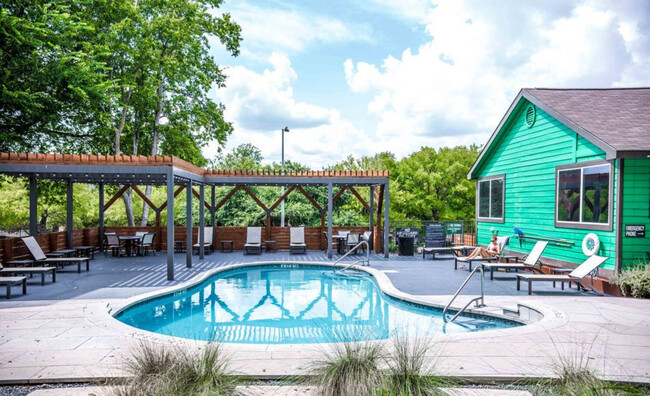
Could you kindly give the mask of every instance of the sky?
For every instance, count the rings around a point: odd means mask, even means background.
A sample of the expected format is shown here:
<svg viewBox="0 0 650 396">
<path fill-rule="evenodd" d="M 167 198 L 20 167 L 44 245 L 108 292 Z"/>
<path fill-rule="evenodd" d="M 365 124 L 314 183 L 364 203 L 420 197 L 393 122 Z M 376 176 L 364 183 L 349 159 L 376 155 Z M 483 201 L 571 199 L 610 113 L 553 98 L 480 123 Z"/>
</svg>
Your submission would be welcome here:
<svg viewBox="0 0 650 396">
<path fill-rule="evenodd" d="M 317 169 L 337 163 L 350 155 L 358 157 L 388 150 L 400 158 L 427 146 L 434 148 L 485 143 L 522 87 L 613 87 L 650 86 L 650 0 L 525 1 L 521 0 L 330 0 L 324 1 L 226 0 L 217 13 L 228 12 L 242 28 L 241 54 L 237 57 L 230 56 L 217 41 L 211 41 L 211 53 L 227 74 L 226 87 L 212 90 L 211 95 L 226 106 L 225 117 L 235 128 L 223 151 L 227 153 L 240 144 L 252 143 L 261 150 L 266 163 L 281 162 L 281 129 L 287 126 L 291 132 L 285 134 L 285 158 Z M 204 156 L 212 158 L 218 153 L 218 145 L 204 147 Z"/>
</svg>

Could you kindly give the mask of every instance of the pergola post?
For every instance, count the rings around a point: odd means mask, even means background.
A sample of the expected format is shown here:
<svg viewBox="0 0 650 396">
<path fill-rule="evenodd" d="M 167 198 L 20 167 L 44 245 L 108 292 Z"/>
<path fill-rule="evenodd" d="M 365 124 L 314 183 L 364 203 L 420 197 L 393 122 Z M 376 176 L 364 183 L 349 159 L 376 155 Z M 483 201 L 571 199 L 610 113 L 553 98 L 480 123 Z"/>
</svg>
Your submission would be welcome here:
<svg viewBox="0 0 650 396">
<path fill-rule="evenodd" d="M 327 257 L 331 259 L 333 255 L 332 248 L 332 230 L 333 232 L 332 221 L 333 200 L 332 191 L 333 187 L 332 183 L 328 183 L 328 225 L 327 248 Z"/>
<path fill-rule="evenodd" d="M 193 222 L 192 217 L 192 180 L 188 178 L 186 189 L 186 265 L 187 269 L 192 267 L 192 226 Z"/>
<path fill-rule="evenodd" d="M 167 277 L 168 281 L 174 281 L 174 248 L 175 246 L 174 235 L 174 182 L 173 169 L 170 169 L 167 174 L 167 207 L 166 205 L 167 213 Z"/>
<path fill-rule="evenodd" d="M 374 244 L 374 236 L 375 238 L 374 231 L 374 186 L 370 186 L 369 212 L 369 229 L 371 233 L 371 236 L 368 241 L 369 245 L 368 249 L 372 251 Z"/>
<path fill-rule="evenodd" d="M 29 179 L 29 232 L 30 236 L 35 237 L 37 236 L 37 228 L 38 224 L 37 215 L 37 180 L 33 175 Z"/>
<path fill-rule="evenodd" d="M 199 220 L 199 234 L 198 238 L 199 246 L 199 258 L 204 260 L 204 237 L 205 239 L 204 232 L 205 221 L 204 210 L 205 192 L 204 186 L 202 183 L 199 188 L 200 201 Z"/>
<path fill-rule="evenodd" d="M 215 191 L 215 187 L 213 184 L 211 187 L 211 220 L 210 225 L 212 226 L 213 230 L 213 240 L 211 241 L 213 245 L 213 250 L 215 246 L 216 248 L 216 224 L 215 226 L 216 220 L 216 208 L 215 206 L 216 202 Z"/>
<path fill-rule="evenodd" d="M 67 192 L 66 196 L 67 200 L 66 205 L 66 228 L 67 244 L 67 248 L 70 249 L 73 247 L 73 240 L 72 242 L 73 234 L 73 183 L 71 178 L 67 182 Z"/>
<path fill-rule="evenodd" d="M 104 250 L 104 183 L 100 182 L 98 186 L 99 200 L 99 243 L 100 251 L 103 252 Z"/>
<path fill-rule="evenodd" d="M 383 226 L 384 234 L 384 257 L 389 259 L 389 183 L 385 183 L 384 200 L 384 228 Z"/>
</svg>

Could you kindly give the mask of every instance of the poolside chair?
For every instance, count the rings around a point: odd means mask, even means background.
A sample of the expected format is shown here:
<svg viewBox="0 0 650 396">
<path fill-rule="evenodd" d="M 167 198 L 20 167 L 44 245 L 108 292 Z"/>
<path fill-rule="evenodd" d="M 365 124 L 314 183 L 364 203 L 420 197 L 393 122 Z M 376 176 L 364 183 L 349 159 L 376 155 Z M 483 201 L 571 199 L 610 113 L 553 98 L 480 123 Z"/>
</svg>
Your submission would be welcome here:
<svg viewBox="0 0 650 396">
<path fill-rule="evenodd" d="M 307 254 L 307 245 L 305 244 L 304 231 L 304 227 L 291 227 L 290 232 L 290 254 Z"/>
<path fill-rule="evenodd" d="M 110 250 L 113 256 L 119 257 L 121 249 L 125 247 L 124 241 L 120 240 L 119 234 L 112 232 L 114 233 L 104 233 L 105 239 L 105 249 L 104 253 L 106 257 L 106 255 L 108 250 Z"/>
<path fill-rule="evenodd" d="M 369 249 L 371 239 L 372 237 L 372 231 L 366 231 L 361 235 L 361 239 L 366 241 L 367 243 L 368 241 L 368 245 L 362 245 L 363 250 L 364 248 L 364 253 L 368 247 Z"/>
<path fill-rule="evenodd" d="M 139 253 L 143 255 L 148 255 L 148 252 L 150 249 L 155 256 L 155 252 L 153 248 L 153 245 L 155 237 L 155 233 L 145 233 L 142 238 L 142 240 L 138 246 Z"/>
<path fill-rule="evenodd" d="M 579 290 L 581 285 L 585 290 L 594 291 L 596 294 L 603 295 L 593 287 L 593 278 L 592 280 L 592 284 L 587 285 L 582 279 L 594 271 L 607 260 L 607 257 L 603 257 L 594 255 L 589 258 L 567 275 L 561 274 L 552 275 L 544 274 L 517 274 L 517 290 L 520 291 L 520 283 L 523 279 L 528 282 L 528 295 L 531 295 L 532 291 L 532 281 L 545 281 L 562 282 L 562 289 L 564 289 L 564 282 L 572 282 L 578 285 Z"/>
<path fill-rule="evenodd" d="M 212 253 L 214 251 L 213 238 L 213 227 L 204 227 L 204 249 L 207 253 L 208 254 Z M 199 236 L 197 236 L 197 243 L 193 245 L 193 249 L 196 249 L 198 255 L 198 251 L 200 246 L 199 240 Z"/>
<path fill-rule="evenodd" d="M 247 238 L 246 242 L 244 246 L 244 255 L 251 253 L 256 254 L 261 254 L 262 250 L 261 249 L 261 227 L 247 227 Z"/>
<path fill-rule="evenodd" d="M 495 270 L 504 269 L 507 271 L 514 270 L 516 271 L 521 270 L 526 270 L 539 273 L 544 273 L 541 269 L 541 262 L 539 261 L 543 252 L 548 244 L 548 241 L 537 241 L 530 253 L 525 259 L 523 263 L 486 262 L 482 264 L 484 268 L 490 269 L 490 279 L 493 280 Z M 539 263 L 539 269 L 537 266 Z"/>
<path fill-rule="evenodd" d="M 360 240 L 360 234 L 355 232 L 351 232 L 347 234 L 346 243 L 346 251 L 349 251 L 359 244 Z M 358 254 L 359 250 L 358 248 L 356 251 L 355 249 L 355 254 Z"/>
<path fill-rule="evenodd" d="M 454 257 L 454 268 L 457 269 L 458 267 L 458 262 L 465 262 L 469 264 L 469 271 L 472 271 L 472 262 L 494 262 L 507 263 L 513 260 L 518 261 L 518 256 L 504 254 L 505 248 L 508 246 L 510 237 L 508 235 L 503 237 L 497 237 L 497 242 L 499 245 L 500 250 L 500 254 L 496 256 L 487 258 L 483 258 L 481 257 L 470 259 L 467 257 Z"/>
<path fill-rule="evenodd" d="M 89 271 L 89 265 L 90 257 L 70 257 L 48 258 L 42 250 L 34 237 L 24 237 L 22 239 L 36 263 L 45 264 L 53 264 L 56 266 L 60 265 L 63 267 L 66 265 L 77 264 L 77 272 L 81 272 L 81 264 L 85 262 L 86 264 L 86 271 Z"/>
<path fill-rule="evenodd" d="M 45 276 L 47 273 L 51 273 L 53 283 L 57 282 L 56 281 L 56 267 L 47 266 L 45 267 L 5 267 L 0 263 L 0 275 L 6 275 L 4 274 L 13 275 L 24 275 L 29 274 L 30 276 L 34 274 L 41 274 L 41 285 L 45 285 Z"/>
</svg>

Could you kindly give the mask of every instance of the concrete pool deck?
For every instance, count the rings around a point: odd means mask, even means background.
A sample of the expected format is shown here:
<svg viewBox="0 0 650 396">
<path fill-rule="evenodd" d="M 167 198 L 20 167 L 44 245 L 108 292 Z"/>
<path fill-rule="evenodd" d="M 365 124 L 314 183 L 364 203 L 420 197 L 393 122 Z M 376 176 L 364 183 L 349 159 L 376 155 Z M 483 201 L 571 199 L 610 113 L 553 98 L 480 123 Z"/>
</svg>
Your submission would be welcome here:
<svg viewBox="0 0 650 396">
<path fill-rule="evenodd" d="M 236 252 L 229 254 L 211 254 L 190 269 L 177 264 L 177 282 L 166 282 L 164 256 L 126 259 L 102 258 L 92 261 L 90 273 L 62 273 L 57 276 L 57 283 L 44 286 L 30 283 L 27 295 L 0 302 L 0 383 L 79 382 L 124 375 L 121 365 L 139 339 L 167 343 L 170 338 L 139 330 L 122 324 L 110 315 L 108 307 L 121 307 L 131 297 L 183 283 L 204 271 L 234 263 L 258 261 L 328 261 L 320 251 L 304 256 L 290 256 L 282 252 L 249 257 Z M 499 280 L 485 280 L 487 312 L 500 313 L 503 308 L 516 308 L 518 304 L 525 304 L 544 313 L 543 320 L 530 325 L 509 329 L 439 336 L 431 339 L 435 345 L 432 351 L 437 357 L 437 368 L 441 374 L 471 378 L 475 380 L 504 380 L 526 376 L 553 376 L 557 356 L 587 356 L 591 367 L 605 378 L 624 381 L 650 382 L 650 301 L 609 297 L 597 297 L 571 290 L 561 290 L 540 284 L 533 296 L 527 296 L 525 291 L 516 292 L 512 274 L 498 274 Z M 467 275 L 467 271 L 453 271 L 453 261 L 392 257 L 388 260 L 372 256 L 372 267 L 386 275 L 398 291 L 416 300 L 443 306 Z M 227 344 L 236 372 L 263 378 L 280 378 L 301 373 L 308 364 L 323 351 L 326 345 L 275 345 Z M 473 280 L 455 306 L 460 306 L 478 291 L 478 280 Z M 199 347 L 201 342 L 173 339 L 176 343 Z M 184 263 L 184 255 L 178 254 L 177 263 Z"/>
</svg>

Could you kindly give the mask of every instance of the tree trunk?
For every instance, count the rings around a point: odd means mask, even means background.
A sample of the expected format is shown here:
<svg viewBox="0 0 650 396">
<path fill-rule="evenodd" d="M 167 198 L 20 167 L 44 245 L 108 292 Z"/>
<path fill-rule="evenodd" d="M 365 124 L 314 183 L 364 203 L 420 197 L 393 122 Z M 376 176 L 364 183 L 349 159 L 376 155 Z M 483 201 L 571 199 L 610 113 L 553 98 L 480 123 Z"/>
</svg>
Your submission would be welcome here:
<svg viewBox="0 0 650 396">
<path fill-rule="evenodd" d="M 128 93 L 125 97 L 123 94 L 123 106 L 120 119 L 120 123 L 118 127 L 115 131 L 115 155 L 121 155 L 121 148 L 120 143 L 121 135 L 123 131 L 125 124 L 127 113 L 127 105 L 130 100 L 131 94 L 132 93 Z M 127 218 L 128 224 L 131 227 L 135 225 L 134 221 L 132 201 L 132 196 L 129 190 L 122 195 L 125 206 L 125 210 Z"/>
<path fill-rule="evenodd" d="M 154 121 L 151 156 L 155 156 L 158 152 L 159 138 L 159 131 L 160 119 L 162 118 L 163 96 L 163 84 L 162 80 L 159 84 L 157 91 L 158 98 L 156 111 Z M 141 220 L 141 226 L 147 226 L 149 206 L 144 202 Z M 148 184 L 145 191 L 145 196 L 150 199 L 152 187 Z"/>
</svg>

